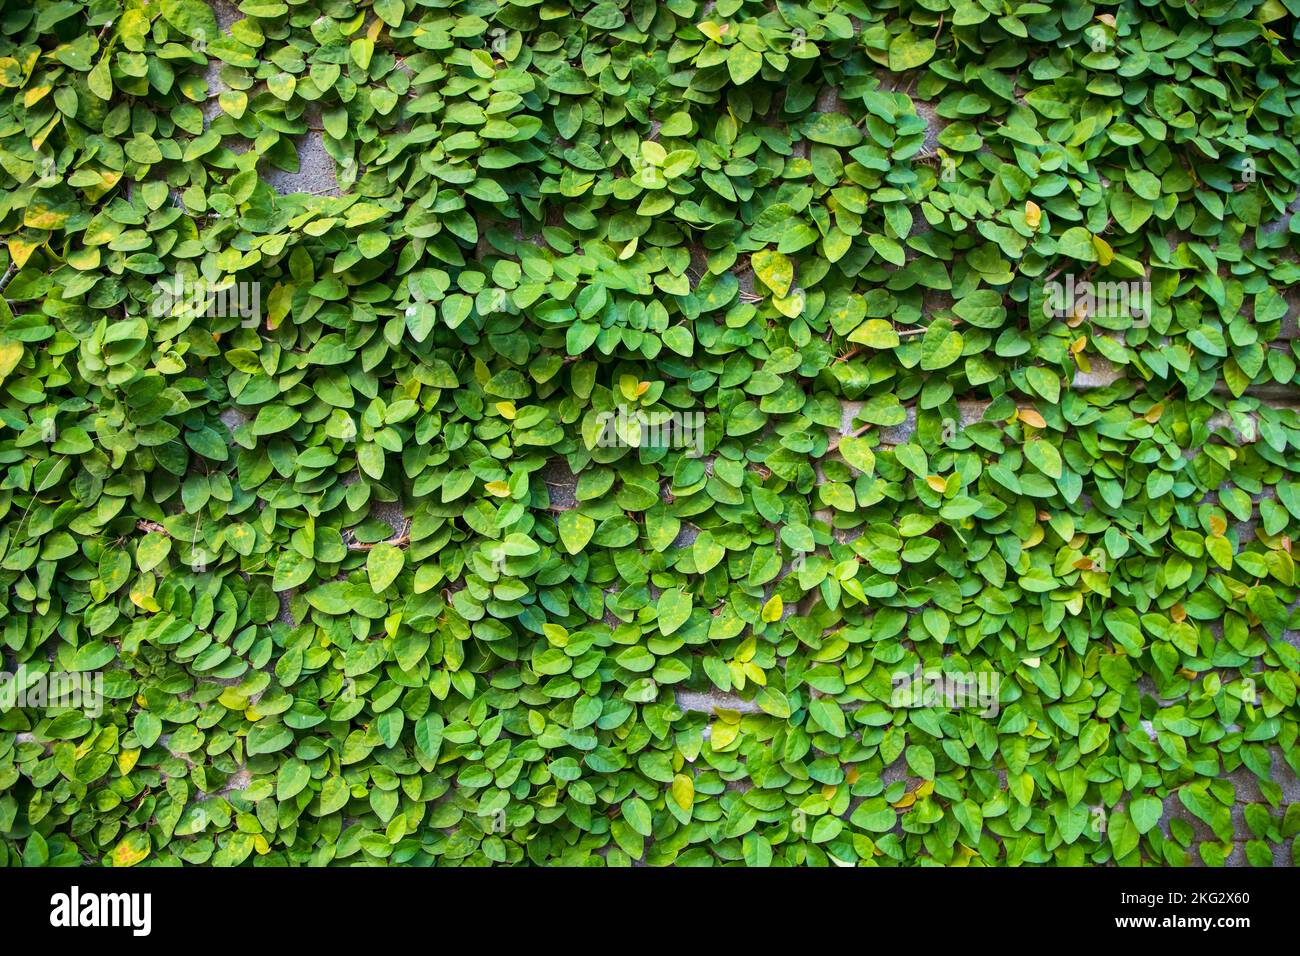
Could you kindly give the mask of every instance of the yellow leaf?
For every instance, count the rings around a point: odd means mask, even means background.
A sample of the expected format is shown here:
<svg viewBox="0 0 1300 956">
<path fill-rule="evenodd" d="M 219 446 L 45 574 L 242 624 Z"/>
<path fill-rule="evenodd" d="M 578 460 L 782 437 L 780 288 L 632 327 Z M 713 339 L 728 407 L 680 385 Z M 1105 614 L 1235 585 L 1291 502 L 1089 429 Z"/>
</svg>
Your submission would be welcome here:
<svg viewBox="0 0 1300 956">
<path fill-rule="evenodd" d="M 23 221 L 24 225 L 33 229 L 46 230 L 54 230 L 61 229 L 69 218 L 69 213 L 64 207 L 57 208 L 51 205 L 51 200 L 43 198 L 36 198 L 26 207 Z"/>
<path fill-rule="evenodd" d="M 676 774 L 672 783 L 672 796 L 682 810 L 690 810 L 693 805 L 695 791 L 692 777 L 684 774 Z"/>
<path fill-rule="evenodd" d="M 277 283 L 271 290 L 267 302 L 267 328 L 274 331 L 286 315 L 292 303 L 294 291 L 294 285 Z"/>
<path fill-rule="evenodd" d="M 1287 9 L 1277 0 L 1268 0 L 1258 9 L 1257 18 L 1261 23 L 1267 23 L 1283 17 L 1287 15 Z"/>
<path fill-rule="evenodd" d="M 29 108 L 52 91 L 52 87 L 48 82 L 40 86 L 30 87 L 24 91 L 23 100 L 23 104 L 25 108 Z"/>
<path fill-rule="evenodd" d="M 1037 204 L 1032 201 L 1027 201 L 1025 207 L 1025 214 L 1026 224 L 1032 229 L 1037 229 L 1041 221 L 1041 209 Z"/>
<path fill-rule="evenodd" d="M 1047 427 L 1045 420 L 1037 410 L 1030 408 L 1019 408 L 1017 414 L 1021 421 L 1033 427 L 1042 429 Z"/>
<path fill-rule="evenodd" d="M 123 174 L 117 171 L 96 171 L 100 179 L 100 185 L 89 186 L 85 187 L 85 193 L 87 198 L 92 201 L 96 201 L 116 186 Z"/>
<path fill-rule="evenodd" d="M 491 494 L 498 497 L 507 497 L 510 493 L 509 488 L 506 481 L 496 480 L 487 483 L 485 486 L 486 490 Z"/>
<path fill-rule="evenodd" d="M 148 857 L 150 850 L 150 838 L 144 831 L 131 831 L 116 845 L 111 854 L 114 866 L 119 867 L 127 867 L 132 866 Z"/>
<path fill-rule="evenodd" d="M 776 250 L 763 249 L 751 255 L 751 266 L 759 280 L 779 299 L 787 296 L 794 279 L 794 265 L 788 257 Z"/>
<path fill-rule="evenodd" d="M 117 761 L 120 774 L 124 776 L 130 773 L 136 764 L 141 752 L 141 748 L 134 748 L 121 750 L 118 755 Z"/>
<path fill-rule="evenodd" d="M 7 376 L 21 361 L 24 351 L 24 347 L 21 342 L 5 341 L 0 343 L 0 384 Z"/>
<path fill-rule="evenodd" d="M 15 266 L 21 268 L 25 266 L 32 253 L 42 245 L 45 240 L 34 241 L 18 236 L 9 238 L 7 245 Z"/>
<path fill-rule="evenodd" d="M 803 315 L 807 302 L 807 296 L 803 289 L 793 288 L 788 296 L 782 297 L 773 297 L 772 303 L 780 313 L 791 319 L 798 318 Z"/>
<path fill-rule="evenodd" d="M 248 698 L 242 694 L 234 687 L 228 687 L 223 692 L 218 699 L 220 704 L 229 710 L 236 711 L 242 711 L 248 706 Z"/>
<path fill-rule="evenodd" d="M 761 612 L 761 621 L 768 623 L 774 622 L 781 619 L 784 610 L 782 597 L 778 594 L 767 601 Z"/>
<path fill-rule="evenodd" d="M 747 682 L 744 669 L 745 665 L 739 662 L 733 661 L 727 662 L 728 671 L 734 688 L 738 693 L 743 690 Z"/>
<path fill-rule="evenodd" d="M 941 493 L 946 490 L 946 479 L 938 475 L 929 475 L 926 479 L 927 485 L 934 491 Z"/>
<path fill-rule="evenodd" d="M 1098 264 L 1104 267 L 1108 265 L 1114 260 L 1114 254 L 1110 245 L 1104 240 L 1099 237 L 1094 235 L 1091 240 L 1098 256 Z"/>
<path fill-rule="evenodd" d="M 1210 515 L 1210 527 L 1212 536 L 1222 536 L 1226 531 L 1227 526 L 1225 519 L 1218 515 Z"/>
<path fill-rule="evenodd" d="M 721 751 L 734 742 L 739 732 L 739 725 L 716 720 L 711 726 L 710 735 L 710 744 L 714 751 Z"/>
<path fill-rule="evenodd" d="M 513 402 L 507 401 L 495 403 L 496 411 L 504 418 L 508 420 L 514 420 L 517 414 L 516 407 Z"/>
<path fill-rule="evenodd" d="M 137 588 L 132 590 L 129 595 L 131 601 L 138 607 L 146 611 L 153 613 L 159 612 L 160 608 L 153 596 L 152 593 L 147 593 Z M 153 581 L 152 576 L 146 580 Z"/>
</svg>

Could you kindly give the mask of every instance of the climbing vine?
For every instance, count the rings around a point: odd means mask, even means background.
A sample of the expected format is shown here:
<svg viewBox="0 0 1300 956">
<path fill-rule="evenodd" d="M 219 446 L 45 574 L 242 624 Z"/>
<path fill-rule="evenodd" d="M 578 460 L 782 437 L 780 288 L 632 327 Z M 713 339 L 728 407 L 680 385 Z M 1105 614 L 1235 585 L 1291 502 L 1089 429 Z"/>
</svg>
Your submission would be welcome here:
<svg viewBox="0 0 1300 956">
<path fill-rule="evenodd" d="M 1296 412 L 1300 68 L 1296 0 L 1025 2 L 1018 0 L 303 0 L 33 0 L 0 9 L 0 652 L 0 864 L 1073 865 L 1290 864 L 1300 826 L 1296 533 L 1300 530 L 1300 417 Z"/>
</svg>

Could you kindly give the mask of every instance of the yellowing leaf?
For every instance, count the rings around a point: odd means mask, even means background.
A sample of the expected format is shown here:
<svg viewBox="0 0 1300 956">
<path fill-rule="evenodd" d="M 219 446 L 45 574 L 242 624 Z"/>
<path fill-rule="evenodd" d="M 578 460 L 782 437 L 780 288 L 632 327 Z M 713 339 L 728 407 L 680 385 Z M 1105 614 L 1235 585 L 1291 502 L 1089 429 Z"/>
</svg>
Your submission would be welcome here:
<svg viewBox="0 0 1300 956">
<path fill-rule="evenodd" d="M 277 328 L 282 320 L 287 314 L 292 302 L 294 291 L 294 285 L 277 283 L 270 291 L 267 301 L 267 328 L 273 330 Z"/>
<path fill-rule="evenodd" d="M 713 722 L 710 726 L 710 743 L 713 750 L 720 751 L 735 741 L 739 732 L 739 725 L 718 720 Z"/>
<path fill-rule="evenodd" d="M 1032 201 L 1027 201 L 1025 207 L 1025 217 L 1027 226 L 1033 229 L 1037 229 L 1041 221 L 1041 209 L 1037 204 Z"/>
<path fill-rule="evenodd" d="M 18 364 L 21 360 L 24 352 L 24 347 L 21 342 L 9 341 L 2 341 L 0 345 L 0 384 Z"/>
<path fill-rule="evenodd" d="M 110 854 L 115 867 L 130 867 L 142 861 L 150 855 L 150 839 L 147 833 L 139 830 L 128 832 L 119 842 Z"/>
<path fill-rule="evenodd" d="M 129 774 L 136 764 L 141 753 L 141 747 L 129 749 L 124 749 L 119 752 L 117 759 L 119 772 L 123 777 Z"/>
<path fill-rule="evenodd" d="M 248 697 L 240 693 L 236 687 L 231 687 L 225 689 L 218 699 L 221 704 L 229 710 L 242 711 L 248 706 Z"/>
<path fill-rule="evenodd" d="M 21 236 L 13 236 L 8 241 L 7 246 L 16 266 L 20 268 L 24 267 L 32 254 L 44 244 L 44 240 L 35 241 Z"/>
<path fill-rule="evenodd" d="M 790 259 L 782 253 L 774 250 L 764 249 L 754 253 L 751 257 L 751 264 L 757 277 L 779 298 L 785 298 L 788 294 L 794 279 L 794 266 Z"/>
<path fill-rule="evenodd" d="M 680 773 L 675 775 L 672 784 L 672 796 L 682 810 L 690 810 L 693 806 L 695 790 L 692 777 Z"/>
<path fill-rule="evenodd" d="M 1110 245 L 1104 240 L 1099 237 L 1094 235 L 1092 238 L 1092 242 L 1097 254 L 1098 265 L 1107 266 L 1114 260 L 1114 253 Z"/>
<path fill-rule="evenodd" d="M 590 539 L 595 529 L 595 523 L 594 519 L 575 510 L 567 510 L 560 514 L 557 523 L 562 543 L 569 554 L 577 554 L 581 552 Z"/>
<path fill-rule="evenodd" d="M 926 477 L 926 484 L 934 491 L 941 493 L 946 490 L 946 479 L 938 475 L 930 475 Z"/>
<path fill-rule="evenodd" d="M 1047 427 L 1046 421 L 1039 412 L 1032 408 L 1020 408 L 1017 412 L 1017 417 L 1023 422 L 1033 427 L 1042 429 Z"/>
<path fill-rule="evenodd" d="M 504 497 L 509 496 L 510 492 L 509 486 L 505 481 L 499 480 L 495 480 L 486 483 L 485 488 L 490 494 L 499 497 Z"/>
<path fill-rule="evenodd" d="M 776 594 L 771 597 L 763 607 L 760 615 L 763 622 L 771 623 L 780 620 L 784 611 L 783 601 L 780 595 Z"/>
</svg>

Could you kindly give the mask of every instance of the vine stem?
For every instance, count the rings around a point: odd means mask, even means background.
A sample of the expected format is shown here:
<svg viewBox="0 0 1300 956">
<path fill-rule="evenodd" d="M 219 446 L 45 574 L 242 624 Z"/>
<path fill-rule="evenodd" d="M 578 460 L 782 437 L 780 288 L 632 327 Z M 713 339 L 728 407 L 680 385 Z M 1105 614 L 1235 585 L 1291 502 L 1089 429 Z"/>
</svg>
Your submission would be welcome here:
<svg viewBox="0 0 1300 956">
<path fill-rule="evenodd" d="M 381 544 L 389 544 L 399 548 L 407 546 L 410 542 L 410 538 L 409 534 L 404 534 L 397 537 L 378 542 L 369 543 L 355 542 L 349 543 L 348 549 L 354 551 L 368 551 Z"/>
</svg>

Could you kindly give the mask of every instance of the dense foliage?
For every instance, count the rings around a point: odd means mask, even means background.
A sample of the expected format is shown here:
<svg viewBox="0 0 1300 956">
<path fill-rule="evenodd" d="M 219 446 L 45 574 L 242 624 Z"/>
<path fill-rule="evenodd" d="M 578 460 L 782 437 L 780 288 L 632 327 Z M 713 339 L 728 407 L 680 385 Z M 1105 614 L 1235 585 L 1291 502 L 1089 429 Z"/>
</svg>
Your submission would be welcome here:
<svg viewBox="0 0 1300 956">
<path fill-rule="evenodd" d="M 1297 218 L 1300 0 L 1053 3 L 1012 0 L 304 0 L 251 0 L 215 11 L 201 0 L 10 0 L 0 12 L 0 465 L 0 639 L 10 698 L 0 717 L 0 863 L 985 865 L 1290 861 L 1300 814 L 1285 796 L 1300 766 L 1294 537 L 1300 528 L 1300 418 L 1285 402 L 1296 381 Z M 17 691 L 57 673 L 103 676 L 102 707 L 15 706 Z M 276 190 L 316 149 L 339 188 Z M 940 699 L 901 700 L 899 674 L 951 677 Z M 992 707 L 954 705 L 962 674 L 997 688 Z M 1149 306 L 1061 296 L 1103 282 Z M 646 441 L 658 423 L 703 423 L 690 441 Z"/>
</svg>

